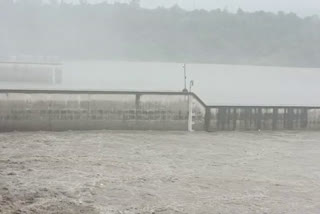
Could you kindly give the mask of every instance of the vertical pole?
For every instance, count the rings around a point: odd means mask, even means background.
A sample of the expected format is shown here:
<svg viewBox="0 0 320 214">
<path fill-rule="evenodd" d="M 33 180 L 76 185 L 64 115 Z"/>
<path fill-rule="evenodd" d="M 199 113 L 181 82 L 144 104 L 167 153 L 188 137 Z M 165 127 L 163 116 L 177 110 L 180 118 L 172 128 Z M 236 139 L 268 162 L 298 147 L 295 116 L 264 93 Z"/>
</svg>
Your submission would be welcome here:
<svg viewBox="0 0 320 214">
<path fill-rule="evenodd" d="M 184 89 L 187 89 L 187 84 L 186 86 L 187 82 L 186 84 L 187 77 L 186 70 L 186 64 L 183 65 L 184 71 Z"/>
<path fill-rule="evenodd" d="M 193 123 L 192 118 L 192 95 L 193 94 L 189 93 L 188 98 L 188 131 L 191 132 L 193 131 L 192 127 Z"/>
</svg>

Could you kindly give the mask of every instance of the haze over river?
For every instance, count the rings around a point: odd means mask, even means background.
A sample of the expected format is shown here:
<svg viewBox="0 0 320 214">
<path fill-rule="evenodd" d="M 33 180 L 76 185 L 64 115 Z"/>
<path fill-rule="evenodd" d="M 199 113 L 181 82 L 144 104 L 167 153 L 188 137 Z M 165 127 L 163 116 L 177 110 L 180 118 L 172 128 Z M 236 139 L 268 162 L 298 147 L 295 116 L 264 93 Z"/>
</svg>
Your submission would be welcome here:
<svg viewBox="0 0 320 214">
<path fill-rule="evenodd" d="M 188 84 L 191 79 L 194 80 L 195 84 L 192 90 L 208 104 L 253 105 L 320 105 L 320 68 L 298 68 L 276 67 L 245 66 L 235 65 L 200 64 L 187 64 Z M 182 63 L 135 62 L 95 60 L 89 60 L 85 61 L 65 61 L 63 67 L 63 80 L 62 84 L 53 86 L 34 84 L 23 84 L 19 83 L 13 84 L 5 83 L 1 83 L 1 88 L 53 88 L 66 89 L 115 90 L 180 91 L 183 89 L 183 70 Z"/>
</svg>

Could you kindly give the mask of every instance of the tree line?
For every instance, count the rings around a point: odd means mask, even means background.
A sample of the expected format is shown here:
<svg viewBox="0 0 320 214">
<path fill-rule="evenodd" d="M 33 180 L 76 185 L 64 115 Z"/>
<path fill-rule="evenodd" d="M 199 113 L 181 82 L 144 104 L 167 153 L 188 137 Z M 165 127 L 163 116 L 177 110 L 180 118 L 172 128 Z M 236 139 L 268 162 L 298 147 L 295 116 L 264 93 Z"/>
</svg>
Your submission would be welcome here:
<svg viewBox="0 0 320 214">
<path fill-rule="evenodd" d="M 208 63 L 239 64 L 291 66 L 308 67 L 320 67 L 320 19 L 316 16 L 302 18 L 292 13 L 246 12 L 239 9 L 237 13 L 233 13 L 223 10 L 216 10 L 208 11 L 204 10 L 186 11 L 176 6 L 169 8 L 145 9 L 139 7 L 138 1 L 134 1 L 130 4 L 110 4 L 106 3 L 94 4 L 87 4 L 85 0 L 80 4 L 67 4 L 52 0 L 50 4 L 45 4 L 40 0 L 0 0 L 0 56 L 22 55 L 49 56 L 58 56 L 64 59 L 98 59 L 121 60 L 160 61 Z"/>
</svg>

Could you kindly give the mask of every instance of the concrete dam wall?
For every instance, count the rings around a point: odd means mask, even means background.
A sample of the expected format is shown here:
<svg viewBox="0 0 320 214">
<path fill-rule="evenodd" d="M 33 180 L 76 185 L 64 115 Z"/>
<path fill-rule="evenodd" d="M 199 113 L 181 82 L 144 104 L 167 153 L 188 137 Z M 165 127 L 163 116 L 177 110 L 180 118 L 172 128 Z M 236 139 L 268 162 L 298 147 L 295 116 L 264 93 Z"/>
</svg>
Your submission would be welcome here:
<svg viewBox="0 0 320 214">
<path fill-rule="evenodd" d="M 320 107 L 309 107 L 287 106 L 223 106 L 207 107 L 207 131 L 223 131 L 242 130 L 246 131 L 255 130 L 320 130 Z"/>
<path fill-rule="evenodd" d="M 0 90 L 0 131 L 35 131 L 42 130 L 53 131 L 76 130 L 99 130 L 103 129 L 114 130 L 179 130 L 184 131 L 192 129 L 196 131 L 271 130 L 320 130 L 320 107 L 294 106 L 208 106 L 194 93 L 170 92 L 143 92 L 121 91 L 80 91 L 38 90 Z"/>
<path fill-rule="evenodd" d="M 180 93 L 152 93 L 118 92 L 99 92 L 45 91 L 13 91 L 0 93 L 0 131 L 12 131 L 51 130 L 55 131 L 70 130 L 97 130 L 101 129 L 120 130 L 187 130 L 188 124 L 188 95 Z M 202 113 L 198 112 L 199 120 L 194 126 L 203 131 L 204 122 Z"/>
</svg>

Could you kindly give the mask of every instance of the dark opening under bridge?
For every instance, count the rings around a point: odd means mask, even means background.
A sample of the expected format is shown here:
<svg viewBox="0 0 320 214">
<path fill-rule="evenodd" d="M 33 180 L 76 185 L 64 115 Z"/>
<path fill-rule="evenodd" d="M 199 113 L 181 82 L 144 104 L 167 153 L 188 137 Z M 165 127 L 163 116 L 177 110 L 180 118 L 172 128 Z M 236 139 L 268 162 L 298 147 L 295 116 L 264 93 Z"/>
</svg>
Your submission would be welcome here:
<svg viewBox="0 0 320 214">
<path fill-rule="evenodd" d="M 320 130 L 320 106 L 228 106 L 218 105 L 214 106 L 206 105 L 195 93 L 143 91 L 104 91 L 82 90 L 31 90 L 9 89 L 0 89 L 0 131 L 23 131 L 50 130 L 54 131 L 73 130 L 96 130 L 100 129 L 121 130 L 187 130 L 191 123 L 191 128 L 196 131 L 261 130 Z"/>
</svg>

